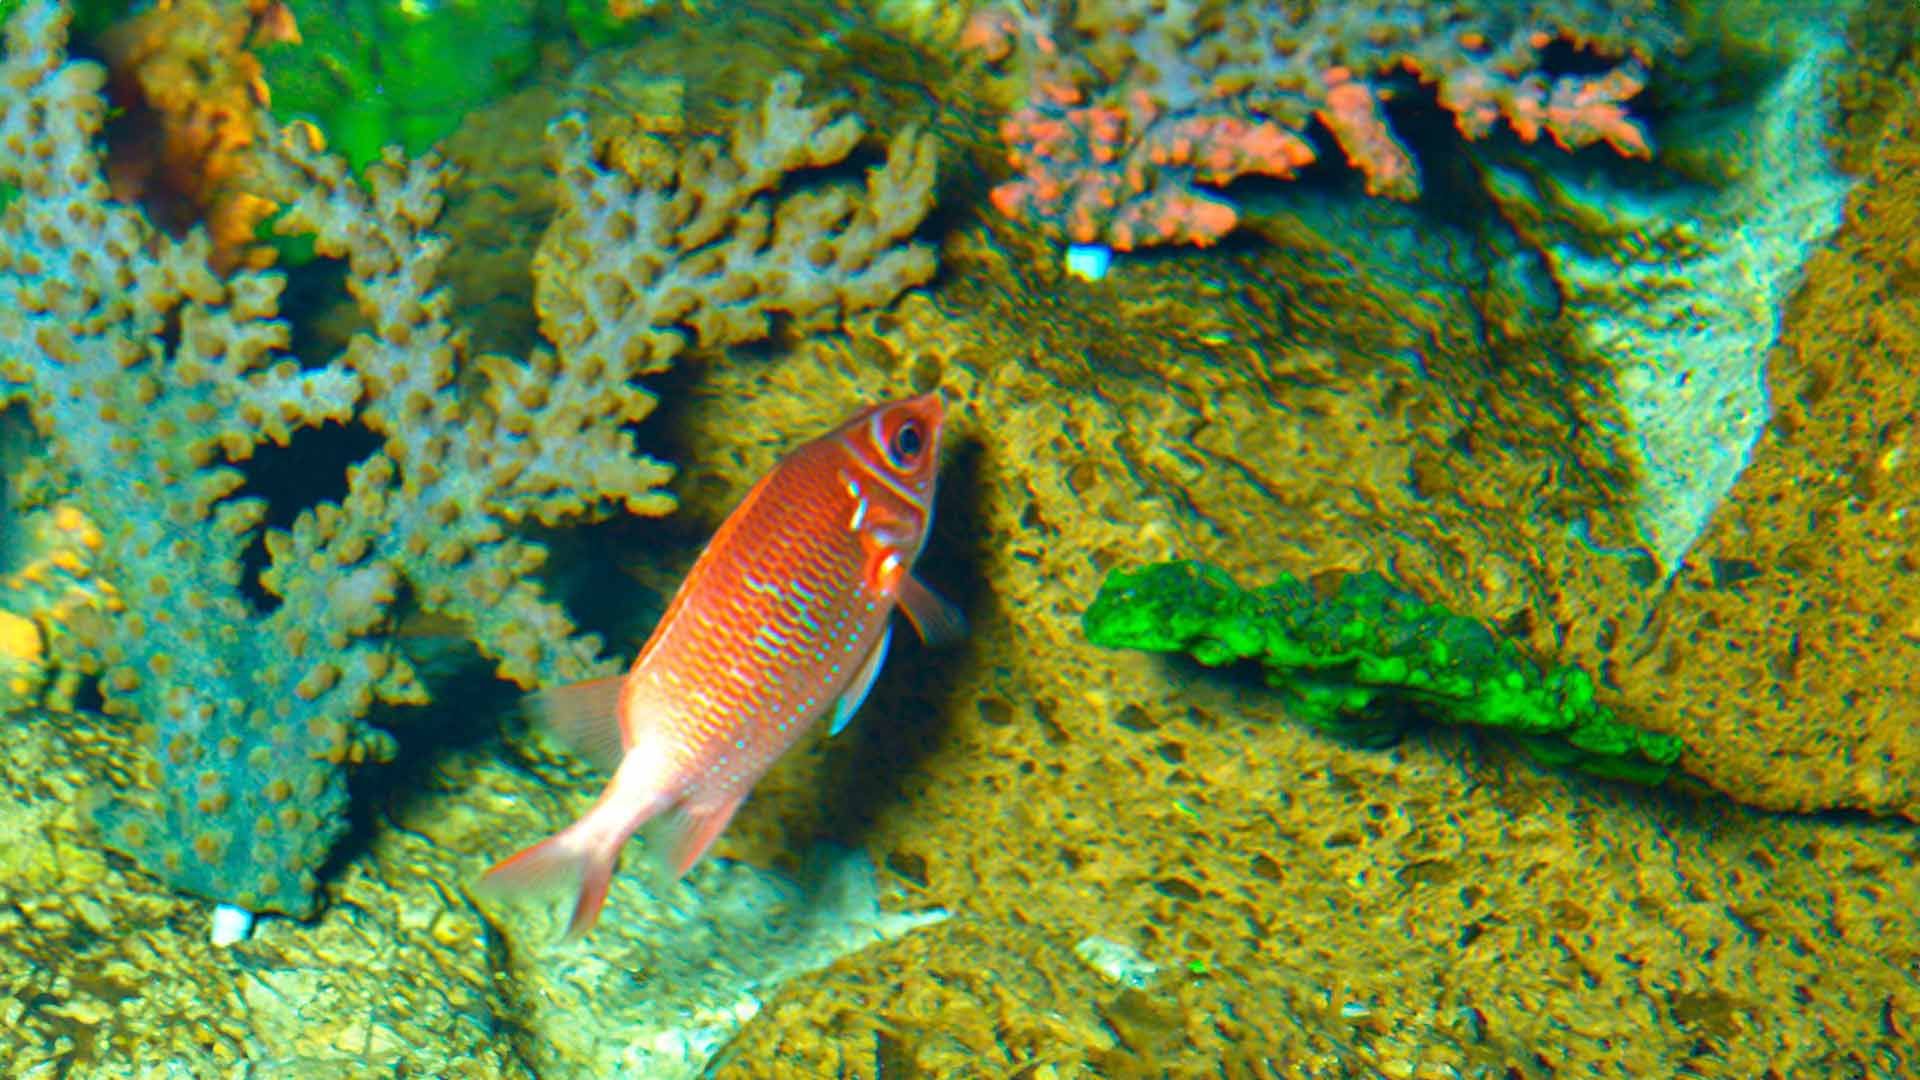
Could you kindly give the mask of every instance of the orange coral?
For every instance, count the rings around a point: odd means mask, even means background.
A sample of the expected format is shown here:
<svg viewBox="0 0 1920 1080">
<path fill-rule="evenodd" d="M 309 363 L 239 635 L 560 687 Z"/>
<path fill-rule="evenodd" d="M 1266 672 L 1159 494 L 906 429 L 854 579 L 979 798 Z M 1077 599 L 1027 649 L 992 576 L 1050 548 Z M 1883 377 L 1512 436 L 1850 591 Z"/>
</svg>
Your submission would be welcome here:
<svg viewBox="0 0 1920 1080">
<path fill-rule="evenodd" d="M 109 178 L 115 197 L 143 202 L 156 223 L 174 232 L 204 221 L 213 241 L 212 265 L 222 274 L 239 266 L 261 267 L 272 263 L 273 249 L 255 242 L 256 226 L 276 210 L 272 203 L 243 189 L 252 169 L 252 146 L 257 120 L 269 101 L 260 63 L 248 48 L 255 43 L 298 42 L 300 36 L 289 8 L 278 0 L 161 0 L 151 9 L 112 28 L 100 42 L 111 72 L 111 100 L 122 111 L 110 139 Z"/>
</svg>

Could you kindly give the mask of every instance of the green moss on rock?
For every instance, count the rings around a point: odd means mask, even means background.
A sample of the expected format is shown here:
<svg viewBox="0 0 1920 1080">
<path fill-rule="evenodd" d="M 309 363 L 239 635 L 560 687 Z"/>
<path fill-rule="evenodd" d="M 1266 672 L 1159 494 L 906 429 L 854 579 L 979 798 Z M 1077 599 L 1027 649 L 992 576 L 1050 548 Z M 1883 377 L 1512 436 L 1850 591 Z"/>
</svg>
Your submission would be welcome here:
<svg viewBox="0 0 1920 1080">
<path fill-rule="evenodd" d="M 1510 731 L 1534 759 L 1599 775 L 1649 784 L 1664 780 L 1684 748 L 1675 736 L 1642 730 L 1619 720 L 1595 699 L 1592 679 L 1582 668 L 1566 666 L 1544 671 L 1480 622 L 1418 599 L 1372 571 L 1342 576 L 1323 594 L 1287 574 L 1263 589 L 1243 590 L 1222 570 L 1199 562 L 1177 561 L 1112 573 L 1081 620 L 1089 641 L 1104 647 L 1187 653 L 1209 667 L 1256 659 L 1265 669 L 1267 683 L 1291 697 L 1297 714 L 1317 728 L 1373 747 L 1397 739 L 1410 711 L 1382 706 L 1399 703 L 1435 720 Z"/>
</svg>

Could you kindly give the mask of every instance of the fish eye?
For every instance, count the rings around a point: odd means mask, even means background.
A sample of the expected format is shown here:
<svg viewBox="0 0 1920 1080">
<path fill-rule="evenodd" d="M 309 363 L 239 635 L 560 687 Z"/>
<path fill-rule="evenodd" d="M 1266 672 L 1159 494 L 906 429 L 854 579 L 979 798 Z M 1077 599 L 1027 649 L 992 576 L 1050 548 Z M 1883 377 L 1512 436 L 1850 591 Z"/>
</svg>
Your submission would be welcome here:
<svg viewBox="0 0 1920 1080">
<path fill-rule="evenodd" d="M 889 446 L 889 454 L 895 467 L 905 469 L 916 463 L 925 447 L 925 438 L 920 422 L 916 420 L 908 420 L 895 431 Z"/>
</svg>

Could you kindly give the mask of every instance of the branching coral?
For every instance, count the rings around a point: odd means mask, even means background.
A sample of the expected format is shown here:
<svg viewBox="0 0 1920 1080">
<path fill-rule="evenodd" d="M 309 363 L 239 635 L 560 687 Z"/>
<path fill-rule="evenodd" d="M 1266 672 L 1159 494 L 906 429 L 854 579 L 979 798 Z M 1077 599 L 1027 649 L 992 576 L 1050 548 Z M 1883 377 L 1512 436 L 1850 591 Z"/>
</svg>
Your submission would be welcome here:
<svg viewBox="0 0 1920 1080">
<path fill-rule="evenodd" d="M 392 742 L 362 721 L 374 702 L 423 703 L 427 693 L 386 633 L 395 598 L 409 590 L 425 610 L 455 619 L 504 677 L 525 686 L 577 679 L 610 665 L 529 575 L 545 557 L 515 526 L 670 510 L 669 467 L 637 453 L 630 428 L 655 402 L 631 376 L 661 368 L 686 337 L 737 341 L 780 310 L 818 326 L 834 311 L 881 302 L 931 273 L 931 253 L 898 244 L 928 205 L 932 162 L 921 136 L 896 141 L 899 160 L 874 173 L 871 213 L 829 192 L 775 192 L 785 168 L 836 161 L 854 141 L 827 113 L 793 107 L 796 86 L 782 82 L 726 154 L 702 145 L 665 173 L 620 177 L 578 154 L 562 166 L 563 207 L 607 207 L 622 235 L 589 234 L 580 212 L 562 213 L 548 242 L 555 253 L 589 243 L 591 256 L 553 257 L 542 270 L 543 330 L 558 348 L 522 359 L 469 355 L 438 278 L 449 247 L 434 231 L 445 168 L 389 151 L 359 186 L 304 127 L 264 133 L 257 145 L 261 178 L 290 228 L 311 231 L 320 252 L 347 260 L 349 289 L 368 324 L 339 358 L 305 367 L 287 355 L 288 327 L 278 319 L 280 276 L 244 270 L 224 280 L 212 273 L 203 230 L 174 241 L 108 195 L 95 140 L 103 120 L 100 68 L 64 59 L 65 16 L 50 4 L 28 3 L 11 22 L 0 74 L 0 181 L 22 191 L 0 218 L 0 404 L 25 404 L 71 501 L 100 527 L 99 571 L 117 584 L 124 610 L 94 610 L 70 627 L 78 659 L 99 673 L 105 710 L 142 721 L 145 751 L 100 817 L 108 842 L 180 888 L 257 911 L 308 912 L 316 905 L 316 871 L 345 825 L 345 765 L 391 752 Z M 243 462 L 259 447 L 324 423 L 357 423 L 378 437 L 379 449 L 349 470 L 344 498 L 302 510 L 288 530 L 262 529 L 265 503 L 241 495 Z M 270 559 L 258 581 L 272 600 L 264 610 L 246 594 L 243 554 L 261 536 Z M 624 343 L 577 333 L 576 323 L 632 334 Z M 578 145 L 577 123 L 557 128 L 561 148 Z M 722 160 L 769 163 L 759 171 L 722 169 Z"/>
<path fill-rule="evenodd" d="M 1369 193 L 1411 200 L 1422 187 L 1414 158 L 1390 128 L 1382 104 L 1407 74 L 1430 85 L 1464 137 L 1476 140 L 1502 125 L 1529 143 L 1545 135 L 1569 150 L 1604 141 L 1623 155 L 1649 156 L 1646 134 L 1625 108 L 1645 84 L 1648 64 L 1675 39 L 1654 0 L 1382 0 L 1273 3 L 1268 0 L 1011 0 L 977 7 L 964 40 L 991 61 L 1015 66 L 1028 101 L 1001 126 L 1017 176 L 994 189 L 993 202 L 1007 217 L 1034 222 L 1076 244 L 1128 249 L 1153 244 L 1214 242 L 1238 224 L 1237 208 L 1214 191 L 1247 174 L 1290 177 L 1319 155 L 1307 132 L 1317 121 L 1365 178 Z M 1604 60 L 1599 74 L 1552 74 L 1545 56 L 1557 42 Z"/>
</svg>

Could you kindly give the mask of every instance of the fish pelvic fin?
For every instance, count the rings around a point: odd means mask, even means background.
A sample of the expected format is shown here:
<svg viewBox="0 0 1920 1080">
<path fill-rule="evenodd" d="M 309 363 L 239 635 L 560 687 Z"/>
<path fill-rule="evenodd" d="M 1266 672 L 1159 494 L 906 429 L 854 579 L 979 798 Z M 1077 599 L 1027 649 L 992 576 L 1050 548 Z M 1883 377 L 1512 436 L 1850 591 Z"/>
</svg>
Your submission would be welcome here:
<svg viewBox="0 0 1920 1080">
<path fill-rule="evenodd" d="M 898 586 L 897 597 L 900 608 L 905 613 L 924 643 L 931 647 L 939 647 L 951 644 L 965 637 L 967 630 L 965 617 L 958 608 L 934 592 L 915 577 L 909 574 L 902 577 Z"/>
<path fill-rule="evenodd" d="M 563 746 L 606 771 L 613 771 L 623 758 L 623 741 L 618 718 L 618 706 L 625 681 L 624 674 L 551 688 L 528 696 L 524 701 L 524 709 Z"/>
<path fill-rule="evenodd" d="M 683 804 L 662 819 L 658 832 L 649 836 L 650 845 L 659 854 L 663 868 L 670 879 L 677 879 L 683 876 L 705 855 L 725 829 L 745 799 L 747 793 L 743 792 L 718 803 L 702 806 Z"/>
</svg>

